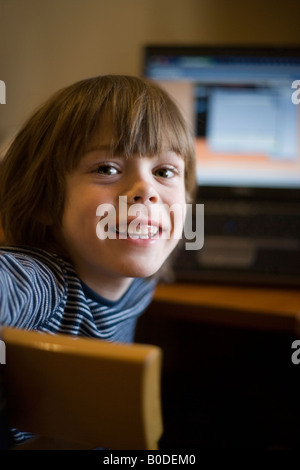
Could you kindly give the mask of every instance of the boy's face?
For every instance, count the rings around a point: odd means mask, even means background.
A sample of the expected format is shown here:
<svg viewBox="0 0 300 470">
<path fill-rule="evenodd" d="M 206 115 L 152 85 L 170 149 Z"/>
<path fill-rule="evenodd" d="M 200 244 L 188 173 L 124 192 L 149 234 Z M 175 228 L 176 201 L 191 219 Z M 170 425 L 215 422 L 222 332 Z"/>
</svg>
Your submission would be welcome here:
<svg viewBox="0 0 300 470">
<path fill-rule="evenodd" d="M 122 295 L 134 277 L 145 277 L 155 274 L 177 244 L 182 232 L 185 214 L 185 196 L 184 163 L 183 159 L 167 148 L 160 155 L 149 157 L 134 157 L 127 159 L 120 156 L 112 156 L 109 150 L 111 135 L 109 128 L 103 127 L 91 143 L 90 149 L 82 158 L 74 171 L 66 176 L 66 199 L 60 236 L 60 240 L 70 256 L 80 279 L 101 295 L 111 299 L 116 299 Z M 174 212 L 168 209 L 172 207 L 176 209 L 174 222 Z M 112 208 L 109 217 L 107 211 Z"/>
</svg>

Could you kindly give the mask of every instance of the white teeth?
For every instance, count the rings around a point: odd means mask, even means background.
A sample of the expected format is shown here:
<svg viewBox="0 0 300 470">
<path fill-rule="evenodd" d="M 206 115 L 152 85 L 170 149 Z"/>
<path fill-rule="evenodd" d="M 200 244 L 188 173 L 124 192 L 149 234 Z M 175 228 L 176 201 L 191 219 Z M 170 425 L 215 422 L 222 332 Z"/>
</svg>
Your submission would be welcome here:
<svg viewBox="0 0 300 470">
<path fill-rule="evenodd" d="M 121 231 L 117 229 L 116 228 L 116 233 L 118 233 L 118 234 L 123 236 L 127 236 L 127 231 Z"/>
<path fill-rule="evenodd" d="M 144 226 L 137 226 L 135 229 L 129 228 L 128 232 L 122 232 L 117 230 L 117 231 L 120 235 L 125 236 L 128 234 L 129 237 L 133 239 L 146 239 L 151 238 L 157 235 L 159 231 L 159 227 L 150 225 L 146 225 Z"/>
</svg>

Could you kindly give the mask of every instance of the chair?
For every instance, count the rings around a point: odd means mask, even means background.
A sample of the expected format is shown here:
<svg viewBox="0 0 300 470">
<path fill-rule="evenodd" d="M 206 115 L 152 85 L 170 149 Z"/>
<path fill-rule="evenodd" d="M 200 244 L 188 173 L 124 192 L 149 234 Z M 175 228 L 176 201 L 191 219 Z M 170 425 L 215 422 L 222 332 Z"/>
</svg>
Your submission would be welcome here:
<svg viewBox="0 0 300 470">
<path fill-rule="evenodd" d="M 4 383 L 7 397 L 10 425 L 23 431 L 31 432 L 39 436 L 15 448 L 20 449 L 93 449 L 98 447 L 114 450 L 134 449 L 139 450 L 156 450 L 162 433 L 161 399 L 160 381 L 162 353 L 159 347 L 147 345 L 111 343 L 95 339 L 50 334 L 7 327 L 2 327 L 0 335 L 6 346 L 6 365 L 4 365 Z"/>
</svg>

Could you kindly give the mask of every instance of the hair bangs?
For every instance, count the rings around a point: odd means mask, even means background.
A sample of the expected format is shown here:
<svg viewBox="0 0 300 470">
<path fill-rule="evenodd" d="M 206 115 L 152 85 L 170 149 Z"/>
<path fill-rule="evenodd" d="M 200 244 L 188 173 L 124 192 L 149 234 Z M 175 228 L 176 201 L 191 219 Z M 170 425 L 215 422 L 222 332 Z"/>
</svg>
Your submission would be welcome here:
<svg viewBox="0 0 300 470">
<path fill-rule="evenodd" d="M 140 81 L 130 80 L 121 87 L 116 83 L 110 90 L 101 108 L 99 121 L 108 120 L 111 124 L 112 139 L 110 145 L 111 152 L 128 158 L 135 155 L 146 156 L 152 156 L 160 154 L 166 149 L 173 151 L 187 160 L 193 150 L 193 143 L 189 140 L 186 129 L 186 125 L 179 111 L 167 94 L 154 84 Z"/>
</svg>

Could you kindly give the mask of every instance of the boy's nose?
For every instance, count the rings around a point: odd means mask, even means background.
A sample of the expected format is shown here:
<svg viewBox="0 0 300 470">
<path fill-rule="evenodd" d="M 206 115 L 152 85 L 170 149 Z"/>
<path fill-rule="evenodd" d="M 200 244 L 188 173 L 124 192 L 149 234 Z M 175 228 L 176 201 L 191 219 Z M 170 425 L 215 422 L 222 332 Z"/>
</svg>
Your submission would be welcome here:
<svg viewBox="0 0 300 470">
<path fill-rule="evenodd" d="M 126 192 L 127 200 L 129 204 L 141 203 L 142 204 L 156 203 L 160 200 L 157 192 L 151 183 L 141 180 L 134 183 L 132 187 Z"/>
</svg>

